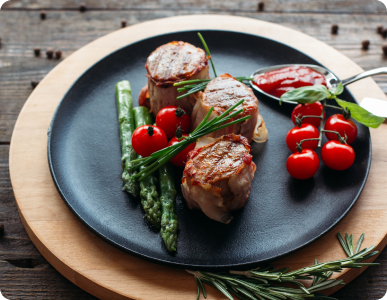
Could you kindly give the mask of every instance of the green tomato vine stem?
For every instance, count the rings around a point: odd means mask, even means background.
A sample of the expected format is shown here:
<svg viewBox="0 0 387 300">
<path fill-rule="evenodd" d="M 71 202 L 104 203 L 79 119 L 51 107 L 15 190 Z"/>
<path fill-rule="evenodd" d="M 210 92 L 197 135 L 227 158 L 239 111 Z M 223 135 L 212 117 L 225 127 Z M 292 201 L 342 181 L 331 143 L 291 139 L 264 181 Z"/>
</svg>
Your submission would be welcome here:
<svg viewBox="0 0 387 300">
<path fill-rule="evenodd" d="M 313 138 L 301 140 L 300 143 L 297 144 L 296 148 L 300 154 L 302 150 L 302 143 L 306 141 L 310 141 L 317 140 L 319 141 L 318 146 L 319 147 L 321 147 L 322 140 L 322 136 L 323 132 L 327 132 L 336 134 L 338 137 L 340 143 L 348 144 L 346 142 L 346 137 L 342 137 L 337 131 L 332 131 L 323 129 L 324 116 L 326 111 L 327 106 L 328 107 L 338 109 L 342 111 L 344 115 L 346 115 L 345 113 L 350 116 L 350 111 L 330 105 L 326 104 L 326 99 L 324 99 L 323 102 L 323 108 L 322 112 L 320 116 L 302 116 L 301 118 L 297 117 L 296 118 L 296 123 L 298 127 L 301 127 L 303 119 L 306 118 L 319 118 L 320 120 L 320 133 L 319 138 Z"/>
<path fill-rule="evenodd" d="M 347 139 L 346 135 L 345 137 L 343 137 L 336 131 L 322 129 L 321 131 L 324 132 L 333 133 L 337 135 L 340 143 L 342 143 L 347 144 L 346 139 Z"/>
<path fill-rule="evenodd" d="M 302 143 L 308 141 L 313 141 L 317 140 L 320 141 L 320 137 L 318 138 L 314 138 L 304 139 L 299 142 L 301 143 L 297 143 L 297 144 L 296 148 L 299 153 L 303 152 L 302 151 Z"/>
<path fill-rule="evenodd" d="M 344 109 L 340 107 L 332 105 L 330 105 L 326 104 L 326 108 L 327 107 L 338 110 L 343 111 L 344 111 Z"/>
</svg>

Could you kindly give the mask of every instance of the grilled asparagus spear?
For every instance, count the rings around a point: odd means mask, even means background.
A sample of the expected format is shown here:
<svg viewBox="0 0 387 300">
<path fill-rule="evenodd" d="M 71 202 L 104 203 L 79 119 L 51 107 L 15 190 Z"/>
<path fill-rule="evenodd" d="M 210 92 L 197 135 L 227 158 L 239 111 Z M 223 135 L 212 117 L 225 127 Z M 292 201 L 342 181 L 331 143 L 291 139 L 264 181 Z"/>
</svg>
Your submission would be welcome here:
<svg viewBox="0 0 387 300">
<path fill-rule="evenodd" d="M 149 175 L 140 182 L 140 191 L 141 203 L 143 208 L 145 212 L 145 216 L 150 223 L 157 228 L 160 228 L 161 210 L 161 206 L 158 193 L 156 188 L 157 180 L 156 176 Z M 143 125 L 148 125 L 152 124 L 152 118 L 149 112 L 148 108 L 140 106 L 133 109 L 133 113 L 136 127 L 137 128 Z M 143 165 L 140 169 L 141 170 L 145 168 Z"/>
<path fill-rule="evenodd" d="M 132 177 L 135 172 L 131 172 L 129 168 L 131 160 L 137 159 L 137 153 L 133 150 L 131 141 L 133 132 L 134 132 L 135 128 L 133 112 L 133 104 L 132 100 L 131 87 L 129 81 L 121 81 L 116 84 L 116 98 L 117 102 L 118 116 L 120 131 L 120 136 L 122 151 L 122 156 L 121 160 L 123 168 L 122 179 L 124 183 L 123 189 L 134 196 L 137 196 L 139 191 L 139 186 L 136 180 Z"/>
<path fill-rule="evenodd" d="M 161 228 L 160 232 L 163 239 L 167 248 L 171 252 L 177 251 L 177 232 L 179 224 L 177 216 L 175 213 L 175 203 L 174 205 L 176 194 L 172 165 L 168 163 L 159 168 L 160 194 L 161 194 L 160 198 L 162 209 L 161 224 Z"/>
</svg>

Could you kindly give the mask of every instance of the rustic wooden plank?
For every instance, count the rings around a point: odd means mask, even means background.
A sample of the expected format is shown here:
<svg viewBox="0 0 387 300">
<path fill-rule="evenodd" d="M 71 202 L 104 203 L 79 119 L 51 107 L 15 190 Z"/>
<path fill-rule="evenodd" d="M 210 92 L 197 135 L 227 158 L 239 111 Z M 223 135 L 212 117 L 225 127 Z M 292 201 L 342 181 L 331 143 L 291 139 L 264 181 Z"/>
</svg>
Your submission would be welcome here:
<svg viewBox="0 0 387 300">
<path fill-rule="evenodd" d="M 4 235 L 0 237 L 0 289 L 5 297 L 12 299 L 80 299 L 90 300 L 96 298 L 83 291 L 66 279 L 58 272 L 43 258 L 29 238 L 20 220 L 9 177 L 8 164 L 8 160 L 9 146 L 0 146 L 0 224 L 4 224 L 5 228 Z"/>
<path fill-rule="evenodd" d="M 82 73 L 84 69 L 78 69 L 82 67 L 86 68 L 92 63 L 99 60 L 103 55 L 120 47 L 127 41 L 143 32 L 140 29 L 135 33 L 124 35 L 123 31 L 114 34 L 89 46 L 90 56 L 79 56 L 83 53 L 79 53 L 56 70 L 51 76 L 46 79 L 45 83 L 30 99 L 29 105 L 24 114 L 24 118 L 19 124 L 19 130 L 26 135 L 19 134 L 14 136 L 13 143 L 14 154 L 12 158 L 12 162 L 17 165 L 18 169 L 12 168 L 13 182 L 19 188 L 17 193 L 19 205 L 24 208 L 23 214 L 31 234 L 35 238 L 35 242 L 39 242 L 33 234 L 39 232 L 40 240 L 40 249 L 48 256 L 58 253 L 54 251 L 50 253 L 44 250 L 42 229 L 47 234 L 56 234 L 61 228 L 61 222 L 57 222 L 57 230 L 54 232 L 47 230 L 52 227 L 43 224 L 52 220 L 56 222 L 51 210 L 44 211 L 40 210 L 36 210 L 30 206 L 30 200 L 31 192 L 39 185 L 43 184 L 45 188 L 39 189 L 43 193 L 34 199 L 40 201 L 41 205 L 48 205 L 52 208 L 55 200 L 55 213 L 60 214 L 68 214 L 63 219 L 72 221 L 74 216 L 66 210 L 60 198 L 49 192 L 55 190 L 54 185 L 49 186 L 50 175 L 46 165 L 36 163 L 38 162 L 46 161 L 45 152 L 40 150 L 45 147 L 44 128 L 48 125 L 51 111 L 54 110 L 62 95 L 66 90 L 67 86 L 73 82 L 78 76 L 76 72 Z M 380 176 L 375 176 L 375 170 L 382 168 L 383 161 L 380 155 L 383 149 L 380 142 L 375 144 L 375 160 L 381 163 L 376 163 L 372 170 L 369 182 L 371 186 L 366 189 L 362 196 L 363 201 L 358 202 L 356 206 L 359 209 L 352 210 L 350 214 L 339 226 L 344 226 L 343 230 L 356 231 L 363 230 L 346 222 L 351 215 L 350 221 L 358 224 L 359 219 L 352 217 L 355 215 L 359 217 L 363 216 L 364 222 L 364 212 L 368 210 L 368 205 L 372 205 L 370 201 L 378 199 L 378 206 L 384 207 L 384 201 L 382 201 L 382 195 L 371 187 L 375 184 L 375 180 L 382 180 Z M 318 54 L 313 52 L 315 48 L 310 46 L 314 43 L 319 46 L 319 53 L 324 52 L 318 57 L 328 65 L 335 69 L 335 63 L 332 59 L 336 56 L 337 64 L 341 64 L 342 68 L 339 73 L 348 73 L 348 67 L 356 70 L 359 68 L 337 52 L 315 41 L 307 42 L 310 38 L 293 33 L 294 35 L 299 37 L 301 41 L 298 47 L 303 47 L 304 51 L 314 56 Z M 77 248 L 76 254 L 82 251 L 86 248 L 78 246 L 87 241 L 98 243 L 98 248 L 104 251 L 108 251 L 111 257 L 119 257 L 124 254 L 111 248 L 104 248 L 101 241 L 97 239 L 88 239 L 89 235 L 79 227 L 75 227 L 80 230 L 74 230 L 71 235 L 67 235 L 67 242 L 70 247 Z M 353 87 L 359 97 L 367 94 L 367 93 L 381 96 L 380 90 L 371 82 L 362 82 L 356 86 L 361 88 Z M 272 25 L 270 26 L 260 23 L 261 28 L 267 29 L 266 35 L 270 34 L 274 37 L 291 44 L 297 48 L 297 44 L 286 35 L 279 36 L 277 31 L 274 31 Z M 328 253 L 323 250 L 324 239 L 329 238 L 329 242 L 334 242 L 334 233 L 331 232 L 320 241 L 315 249 L 321 251 L 318 258 L 322 258 Z M 83 256 L 82 264 L 88 262 L 94 271 L 95 269 L 95 258 L 93 258 L 96 253 L 89 250 L 86 256 Z M 121 260 L 110 260 L 107 262 L 103 259 L 109 255 L 102 255 L 99 260 L 99 267 L 103 269 L 103 261 L 109 264 L 118 261 L 124 263 L 131 263 L 133 259 Z M 26 171 L 31 170 L 37 171 L 39 168 L 41 177 L 35 179 L 25 174 Z M 373 135 L 377 141 L 386 138 L 381 129 L 377 131 L 373 131 Z M 30 149 L 32 152 L 24 152 L 24 146 L 27 140 L 34 142 L 29 145 L 35 147 L 39 146 L 39 149 Z M 373 225 L 372 229 L 366 230 L 375 239 L 375 232 L 383 230 L 383 226 L 375 227 Z M 116 280 L 109 281 L 109 284 L 124 284 L 126 293 L 129 283 L 127 279 L 120 283 Z M 68 226 L 78 226 L 75 222 L 67 221 L 65 229 L 62 233 L 64 234 L 68 232 Z M 94 272 L 90 273 L 101 280 L 107 279 L 99 273 Z M 335 255 L 342 255 L 342 251 L 335 243 Z M 153 34 L 154 31 L 149 25 L 144 32 L 149 35 Z M 213 22 L 212 26 L 218 26 L 223 29 L 224 23 Z M 300 256 L 293 260 L 288 258 L 287 264 L 291 264 L 300 259 Z M 136 260 L 136 269 L 141 265 L 146 264 L 146 262 Z M 131 285 L 135 284 L 138 276 L 134 276 L 130 281 Z M 66 80 L 61 84 L 54 80 L 57 78 L 63 78 Z M 184 281 L 183 276 L 179 273 L 177 277 L 178 281 Z M 28 193 L 23 193 L 30 182 L 29 184 L 34 183 L 31 188 L 27 189 Z M 35 118 L 36 113 L 42 112 L 40 120 Z M 31 125 L 35 124 L 39 124 L 34 131 L 34 127 L 28 128 L 27 124 Z M 310 261 L 315 256 L 309 257 L 304 248 L 303 252 Z M 150 274 L 147 275 L 144 267 L 141 274 L 151 278 Z M 71 257 L 71 266 L 76 264 L 75 258 Z M 49 243 L 53 240 L 51 235 L 50 238 L 44 240 L 44 242 Z M 378 190 L 385 188 L 382 184 L 377 184 Z M 190 286 L 191 282 L 188 277 L 185 287 Z M 186 28 L 192 24 L 184 20 Z M 80 239 L 75 243 L 69 243 L 75 238 Z M 285 29 L 275 28 L 280 32 L 288 30 Z M 26 155 L 31 155 L 35 160 L 29 159 Z M 176 292 L 176 285 L 170 290 Z M 252 31 L 257 31 L 257 28 L 250 27 Z M 368 218 L 365 225 L 370 226 Z M 245 20 L 246 23 L 253 25 L 250 21 Z M 104 43 L 109 47 L 100 47 Z M 44 214 L 43 222 L 40 213 Z M 380 218 L 382 214 L 380 214 L 374 218 L 379 217 L 382 226 Z M 369 238 L 366 243 L 370 243 L 371 238 Z M 60 261 L 64 262 L 69 256 Z M 123 264 L 119 264 L 119 268 L 122 268 Z M 35 135 L 37 130 L 39 130 L 39 134 Z M 157 294 L 158 298 L 164 296 Z M 383 174 L 384 168 L 379 173 Z M 159 267 L 159 272 L 164 268 Z M 14 150 L 19 148 L 21 152 Z M 22 163 L 28 160 L 28 164 Z M 56 251 L 62 251 L 59 247 Z M 82 271 L 90 269 L 82 268 Z M 130 272 L 124 274 L 130 276 Z M 168 288 L 164 284 L 162 288 Z M 171 22 L 171 20 L 167 20 L 164 22 Z M 151 293 L 152 289 L 146 291 Z M 369 199 L 364 203 L 364 199 Z M 31 226 L 35 226 L 36 231 Z M 82 236 L 77 235 L 82 232 Z M 82 279 L 76 281 L 80 283 Z M 151 266 L 152 272 L 154 266 Z M 176 270 L 170 270 L 172 273 Z M 378 213 L 372 212 L 374 215 Z M 80 60 L 77 60 L 77 55 Z M 147 25 L 140 25 L 143 27 Z M 88 61 L 90 58 L 92 62 Z"/>
<path fill-rule="evenodd" d="M 387 288 L 386 283 L 386 277 L 385 270 L 387 262 L 387 249 L 385 249 L 375 262 L 382 264 L 378 267 L 374 267 L 370 268 L 342 289 L 332 295 L 332 297 L 342 300 L 346 300 L 377 299 L 381 299 L 386 293 Z"/>
<path fill-rule="evenodd" d="M 0 262 L 0 268 L 2 275 L 0 278 L 0 285 L 2 293 L 7 299 L 24 299 L 28 300 L 39 299 L 64 299 L 68 300 L 79 299 L 91 300 L 96 298 L 77 287 L 62 276 L 45 261 L 45 264 L 31 269 L 25 268 L 21 269 L 17 267 L 3 268 L 3 265 L 9 265 L 8 263 Z"/>
<path fill-rule="evenodd" d="M 257 10 L 257 5 L 259 1 L 255 0 L 187 0 L 183 1 L 167 0 L 162 1 L 152 0 L 134 0 L 130 1 L 122 0 L 113 1 L 101 0 L 89 0 L 84 2 L 89 10 L 103 9 L 106 10 L 155 10 L 169 10 L 178 11 L 185 10 L 205 12 L 215 12 L 219 11 L 234 12 L 249 12 Z M 377 1 L 351 0 L 338 0 L 334 1 L 316 0 L 311 1 L 297 0 L 287 1 L 289 0 L 264 0 L 265 5 L 264 12 L 306 12 L 335 13 L 339 14 L 348 12 L 353 13 L 385 13 L 385 8 L 383 4 Z M 39 0 L 35 1 L 23 0 L 14 0 L 4 4 L 4 9 L 47 9 L 51 10 L 56 9 L 78 10 L 80 2 L 75 0 Z"/>
<path fill-rule="evenodd" d="M 170 12 L 165 8 L 160 12 L 149 12 L 147 8 L 142 11 L 130 12 L 101 12 L 97 11 L 80 14 L 76 12 L 48 12 L 48 20 L 40 22 L 38 12 L 24 12 L 20 14 L 10 11 L 0 11 L 0 35 L 3 39 L 3 46 L 0 50 L 0 141 L 9 139 L 15 121 L 21 107 L 31 91 L 30 84 L 31 79 L 41 79 L 58 62 L 39 58 L 33 58 L 32 48 L 38 44 L 42 47 L 60 47 L 67 56 L 80 47 L 96 38 L 119 28 L 121 18 L 127 19 L 129 24 L 152 19 L 179 14 L 190 14 L 190 10 Z M 9 181 L 8 168 L 8 146 L 0 146 L 0 223 L 6 224 L 6 237 L 0 240 L 0 274 L 6 274 L 5 269 L 13 267 L 14 273 L 5 280 L 0 275 L 0 288 L 9 299 L 95 299 L 84 294 L 76 294 L 77 287 L 69 283 L 63 290 L 51 288 L 52 280 L 66 280 L 46 262 L 45 270 L 52 268 L 46 275 L 36 275 L 38 269 L 28 269 L 26 274 L 25 268 L 19 268 L 9 263 L 4 264 L 5 258 L 11 261 L 26 260 L 28 266 L 28 259 L 39 262 L 38 267 L 42 266 L 42 258 L 26 234 L 20 222 Z M 335 15 L 293 14 L 289 15 L 249 13 L 240 14 L 275 22 L 300 30 L 334 46 L 352 59 L 364 68 L 379 67 L 387 63 L 381 54 L 380 45 L 385 40 L 374 34 L 374 29 L 378 23 L 383 23 L 383 16 L 367 15 L 349 15 L 339 16 Z M 370 268 L 358 278 L 333 296 L 342 299 L 379 299 L 384 295 L 386 288 L 386 279 L 385 267 L 387 263 L 387 250 L 386 248 L 377 260 L 383 266 Z M 360 41 L 364 38 L 371 38 L 371 48 L 368 53 L 360 51 Z M 330 23 L 340 23 L 340 36 L 329 35 Z M 387 93 L 387 80 L 380 76 L 378 82 Z M 39 293 L 33 290 L 38 286 L 42 287 Z M 52 40 L 59 44 L 53 45 Z M 18 2 L 14 0 L 8 3 Z M 8 238 L 9 233 L 12 238 Z"/>
<path fill-rule="evenodd" d="M 15 121 L 25 100 L 32 91 L 30 80 L 41 80 L 59 61 L 54 59 L 50 60 L 46 59 L 44 52 L 49 47 L 62 49 L 64 58 L 77 49 L 97 38 L 120 28 L 121 19 L 126 19 L 129 25 L 153 19 L 173 16 L 179 14 L 190 14 L 192 11 L 151 11 L 145 10 L 120 12 L 116 11 L 94 11 L 83 14 L 72 11 L 49 11 L 46 21 L 39 20 L 39 11 L 6 11 L 0 10 L 0 33 L 3 43 L 0 53 L 0 123 L 0 141 L 9 141 Z M 288 14 L 272 13 L 268 14 L 250 13 L 234 13 L 237 15 L 255 18 L 281 24 L 301 31 L 329 44 L 348 56 L 365 69 L 369 69 L 387 65 L 387 59 L 382 53 L 381 46 L 385 39 L 375 33 L 376 26 L 386 20 L 384 16 L 347 14 L 343 15 L 331 14 L 326 15 L 318 14 Z M 371 41 L 370 51 L 364 51 L 360 49 L 360 42 L 366 38 Z M 335 36 L 330 34 L 331 23 L 339 23 L 340 27 L 339 35 Z M 387 93 L 387 83 L 383 77 L 378 77 L 378 82 Z M 42 54 L 39 58 L 34 57 L 33 47 L 41 47 Z"/>
<path fill-rule="evenodd" d="M 8 146 L 0 146 L 0 223 L 5 224 L 5 236 L 0 239 L 0 289 L 5 297 L 12 299 L 23 299 L 27 300 L 40 299 L 96 299 L 96 298 L 84 292 L 71 283 L 55 270 L 52 267 L 39 253 L 27 235 L 22 224 L 21 224 L 9 179 L 8 166 Z M 387 263 L 387 247 L 375 261 L 381 263 L 381 267 L 374 267 L 370 268 L 352 282 L 332 296 L 342 300 L 379 299 L 385 294 L 387 277 L 385 270 Z M 15 266 L 17 264 L 32 265 L 34 268 L 23 268 Z"/>
</svg>

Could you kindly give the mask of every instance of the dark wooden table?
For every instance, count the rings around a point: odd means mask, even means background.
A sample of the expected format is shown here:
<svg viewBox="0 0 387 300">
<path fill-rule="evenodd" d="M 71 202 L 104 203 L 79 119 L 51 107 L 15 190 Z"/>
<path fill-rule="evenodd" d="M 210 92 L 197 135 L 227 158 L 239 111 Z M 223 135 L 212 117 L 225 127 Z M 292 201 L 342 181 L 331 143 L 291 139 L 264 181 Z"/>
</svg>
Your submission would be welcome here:
<svg viewBox="0 0 387 300">
<path fill-rule="evenodd" d="M 20 220 L 10 181 L 8 167 L 8 157 L 11 134 L 18 115 L 24 103 L 32 91 L 31 80 L 40 81 L 61 59 L 47 59 L 45 53 L 48 48 L 61 49 L 65 58 L 74 51 L 97 38 L 120 28 L 122 20 L 126 20 L 128 25 L 159 18 L 189 14 L 230 14 L 255 18 L 281 24 L 301 31 L 329 44 L 351 58 L 364 69 L 369 69 L 387 65 L 387 56 L 383 55 L 381 46 L 386 39 L 376 33 L 376 27 L 380 24 L 387 25 L 387 12 L 383 4 L 375 0 L 267 0 L 264 4 L 264 11 L 258 12 L 258 1 L 246 0 L 163 0 L 117 0 L 113 1 L 95 0 L 86 2 L 87 11 L 83 13 L 79 12 L 80 2 L 72 0 L 12 0 L 5 4 L 0 12 L 0 35 L 2 43 L 0 47 L 0 224 L 4 224 L 5 229 L 4 234 L 0 239 L 0 289 L 4 296 L 10 299 L 96 299 L 77 287 L 62 276 L 41 256 L 27 235 Z M 339 299 L 381 299 L 387 291 L 387 248 L 376 259 L 382 266 L 367 269 L 363 274 L 333 295 Z M 387 77 L 374 77 L 383 90 L 387 93 Z M 370 40 L 371 44 L 368 51 L 361 50 L 361 42 L 364 38 Z M 339 24 L 339 35 L 330 34 L 332 24 Z M 43 53 L 38 57 L 34 57 L 34 47 L 40 47 Z M 40 14 L 41 9 L 46 10 L 46 19 L 41 21 Z"/>
</svg>

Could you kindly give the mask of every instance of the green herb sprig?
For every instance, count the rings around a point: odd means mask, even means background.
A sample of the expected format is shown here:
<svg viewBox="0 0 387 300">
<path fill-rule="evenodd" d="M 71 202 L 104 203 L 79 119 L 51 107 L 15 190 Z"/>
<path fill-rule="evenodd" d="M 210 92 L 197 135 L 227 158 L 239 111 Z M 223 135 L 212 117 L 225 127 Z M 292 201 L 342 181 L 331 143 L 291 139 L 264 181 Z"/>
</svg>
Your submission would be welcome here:
<svg viewBox="0 0 387 300">
<path fill-rule="evenodd" d="M 293 271 L 288 268 L 276 269 L 271 266 L 262 269 L 258 268 L 247 271 L 235 271 L 215 273 L 211 272 L 195 271 L 185 270 L 189 273 L 195 276 L 198 291 L 197 300 L 199 299 L 202 291 L 204 297 L 207 297 L 206 291 L 203 282 L 215 287 L 230 300 L 234 300 L 233 295 L 243 300 L 263 300 L 267 299 L 272 300 L 288 299 L 293 300 L 305 300 L 311 298 L 318 300 L 334 300 L 336 299 L 316 292 L 324 290 L 340 285 L 344 284 L 343 280 L 333 279 L 328 278 L 335 272 L 340 272 L 345 268 L 359 268 L 379 265 L 379 263 L 360 263 L 363 261 L 378 254 L 378 251 L 373 251 L 375 246 L 360 250 L 364 237 L 364 233 L 360 236 L 355 251 L 353 247 L 353 235 L 349 236 L 346 234 L 344 239 L 340 233 L 336 233 L 339 241 L 348 258 L 333 261 L 324 263 L 320 263 L 316 260 L 312 266 Z M 308 288 L 299 280 L 312 280 L 312 285 Z M 296 285 L 295 289 L 285 286 L 280 286 L 284 283 Z"/>
<path fill-rule="evenodd" d="M 188 92 L 184 94 L 177 97 L 177 99 L 181 99 L 187 96 L 205 89 L 207 85 L 212 79 L 195 79 L 191 80 L 188 80 L 180 82 L 174 84 L 174 86 L 178 86 L 185 85 L 182 87 L 177 89 L 178 92 L 186 91 Z M 217 75 L 211 54 L 207 45 L 203 37 L 199 31 L 198 35 L 209 58 L 213 71 L 216 79 Z M 253 80 L 253 78 L 247 77 L 236 77 L 236 79 L 242 82 L 243 81 L 249 81 Z"/>
<path fill-rule="evenodd" d="M 215 77 L 217 77 L 217 76 L 214 64 L 213 63 L 212 57 L 210 53 L 209 49 L 203 37 L 199 31 L 198 34 L 198 35 L 205 49 L 207 54 L 210 58 L 210 60 L 212 67 Z"/>
<path fill-rule="evenodd" d="M 326 86 L 320 85 L 310 86 L 298 88 L 293 90 L 286 93 L 281 96 L 280 101 L 284 101 L 288 102 L 290 101 L 304 104 L 309 103 L 314 103 L 318 101 L 329 100 L 331 99 L 336 101 L 336 102 L 341 108 L 350 112 L 350 116 L 357 121 L 362 124 L 368 127 L 377 128 L 385 121 L 385 118 L 379 117 L 374 115 L 355 103 L 351 103 L 340 99 L 337 96 L 341 94 L 345 90 L 341 82 L 339 85 L 333 88 L 328 90 Z"/>
<path fill-rule="evenodd" d="M 207 84 L 213 79 L 193 79 L 195 80 L 190 80 L 179 82 L 174 84 L 174 86 L 179 86 L 183 85 L 185 86 L 177 89 L 178 92 L 186 91 L 188 92 L 184 94 L 177 97 L 177 99 L 180 99 L 197 92 L 202 91 L 207 87 Z M 236 77 L 234 78 L 241 82 L 246 81 L 250 81 L 254 79 L 250 77 Z"/>
<path fill-rule="evenodd" d="M 130 168 L 132 171 L 146 165 L 139 173 L 134 176 L 139 182 L 154 172 L 183 150 L 190 144 L 194 142 L 198 139 L 213 132 L 246 120 L 251 116 L 247 116 L 231 121 L 233 118 L 243 112 L 242 108 L 230 114 L 229 113 L 243 103 L 245 99 L 243 99 L 218 116 L 209 121 L 207 121 L 211 114 L 214 108 L 212 106 L 203 120 L 195 130 L 187 137 L 182 137 L 181 142 L 165 148 L 154 153 L 148 157 L 132 160 L 132 165 Z"/>
</svg>

